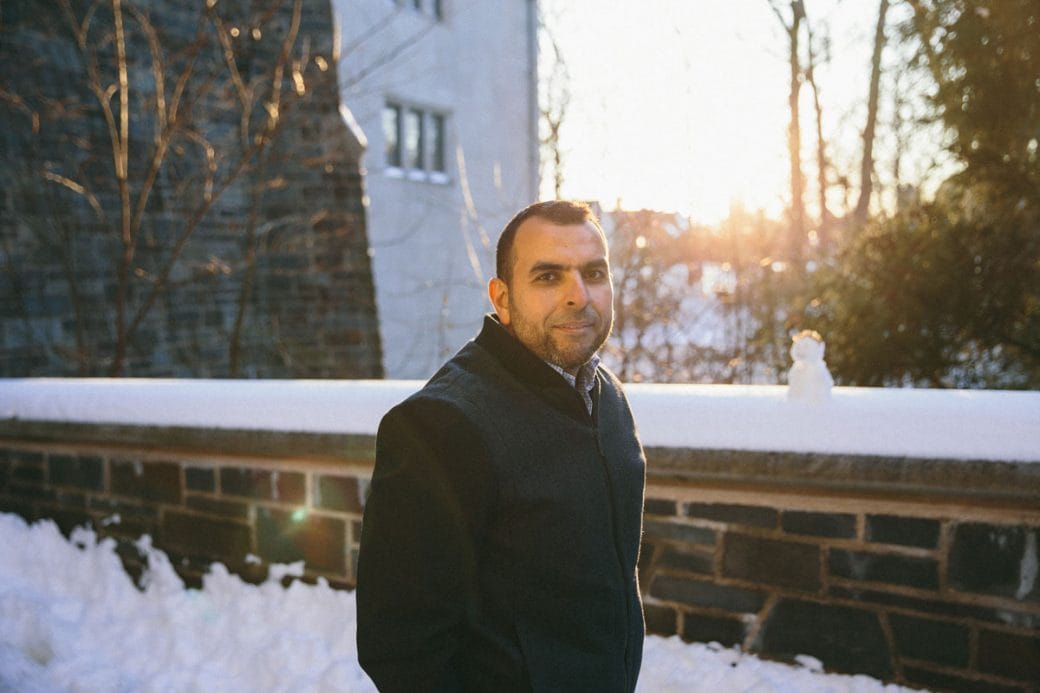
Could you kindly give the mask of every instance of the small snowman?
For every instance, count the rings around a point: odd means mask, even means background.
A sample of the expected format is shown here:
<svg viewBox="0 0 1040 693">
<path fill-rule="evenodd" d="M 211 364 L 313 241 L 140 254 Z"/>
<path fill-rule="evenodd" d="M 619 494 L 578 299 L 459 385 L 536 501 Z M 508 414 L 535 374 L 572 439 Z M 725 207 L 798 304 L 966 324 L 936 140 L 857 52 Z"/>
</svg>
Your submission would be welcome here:
<svg viewBox="0 0 1040 693">
<path fill-rule="evenodd" d="M 811 330 L 804 330 L 794 336 L 790 352 L 794 363 L 788 374 L 788 400 L 812 403 L 817 403 L 829 400 L 833 380 L 824 360 L 825 345 L 819 333 Z"/>
</svg>

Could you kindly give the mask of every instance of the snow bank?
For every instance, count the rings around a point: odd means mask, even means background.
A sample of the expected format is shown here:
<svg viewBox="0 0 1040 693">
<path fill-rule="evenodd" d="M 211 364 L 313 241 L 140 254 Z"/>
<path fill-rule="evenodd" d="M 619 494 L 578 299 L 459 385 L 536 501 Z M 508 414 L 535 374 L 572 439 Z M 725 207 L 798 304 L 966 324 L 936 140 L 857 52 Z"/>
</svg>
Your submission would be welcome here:
<svg viewBox="0 0 1040 693">
<path fill-rule="evenodd" d="M 43 378 L 39 379 L 0 379 L 0 418 L 139 425 L 202 427 L 257 430 L 374 434 L 382 415 L 394 405 L 422 387 L 423 381 L 355 380 L 274 380 L 106 379 Z"/>
<path fill-rule="evenodd" d="M 0 689 L 32 693 L 74 691 L 80 693 L 134 691 L 324 691 L 340 693 L 375 690 L 357 663 L 355 643 L 355 607 L 353 593 L 332 590 L 325 583 L 310 586 L 297 582 L 284 589 L 275 578 L 259 586 L 248 585 L 215 563 L 200 590 L 186 590 L 163 553 L 152 548 L 146 537 L 137 544 L 150 563 L 139 591 L 121 568 L 112 539 L 98 540 L 93 532 L 77 529 L 67 542 L 50 520 L 28 526 L 17 516 L 0 513 L 0 671 Z M 732 691 L 861 693 L 908 690 L 866 677 L 821 674 L 816 660 L 802 657 L 803 667 L 784 666 L 713 645 L 684 644 L 677 638 L 648 637 L 639 689 L 646 693 L 674 691 L 716 693 Z M 276 574 L 298 573 L 303 566 L 277 567 Z"/>
<path fill-rule="evenodd" d="M 298 582 L 285 590 L 274 580 L 260 586 L 250 586 L 215 563 L 201 591 L 186 590 L 164 554 L 141 543 L 151 565 L 140 592 L 122 569 L 111 538 L 99 542 L 93 532 L 77 529 L 68 543 L 49 520 L 27 527 L 18 516 L 0 515 L 0 620 L 4 625 L 0 641 L 0 690 L 79 691 L 252 691 L 275 690 L 350 691 L 374 690 L 358 665 L 354 640 L 354 595 L 321 584 L 311 587 Z"/>
<path fill-rule="evenodd" d="M 833 388 L 830 400 L 815 404 L 787 401 L 785 386 L 665 385 L 626 385 L 644 444 L 713 449 L 737 449 L 1013 461 L 1040 461 L 1040 392 L 862 388 Z"/>
<path fill-rule="evenodd" d="M 1040 461 L 1040 392 L 835 388 L 829 401 L 813 404 L 787 401 L 785 386 L 753 386 L 630 384 L 626 387 L 644 444 L 654 446 L 808 452 L 1016 461 Z M 114 379 L 0 379 L 0 418 L 122 424 L 373 434 L 383 413 L 423 385 L 421 381 L 300 381 Z"/>
</svg>

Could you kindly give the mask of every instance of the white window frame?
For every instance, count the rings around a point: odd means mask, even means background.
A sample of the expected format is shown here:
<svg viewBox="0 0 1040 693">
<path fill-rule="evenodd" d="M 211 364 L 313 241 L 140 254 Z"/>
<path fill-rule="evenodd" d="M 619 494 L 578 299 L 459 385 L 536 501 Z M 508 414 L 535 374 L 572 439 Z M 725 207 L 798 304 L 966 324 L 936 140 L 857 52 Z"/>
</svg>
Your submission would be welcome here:
<svg viewBox="0 0 1040 693">
<path fill-rule="evenodd" d="M 409 180 L 444 184 L 450 182 L 448 171 L 448 130 L 449 114 L 443 110 L 428 108 L 396 98 L 387 98 L 383 105 L 381 127 L 384 138 L 383 156 L 384 160 L 384 175 L 391 178 L 405 178 Z M 418 139 L 419 155 L 417 163 L 410 155 L 406 122 L 413 116 L 418 116 L 419 131 L 416 135 Z M 397 144 L 394 150 L 396 162 L 392 161 L 386 135 L 388 113 L 395 113 L 395 133 Z M 441 168 L 433 168 L 438 162 Z"/>
<path fill-rule="evenodd" d="M 436 21 L 442 21 L 444 18 L 444 0 L 394 0 L 396 5 L 405 7 L 423 15 L 427 16 Z"/>
</svg>

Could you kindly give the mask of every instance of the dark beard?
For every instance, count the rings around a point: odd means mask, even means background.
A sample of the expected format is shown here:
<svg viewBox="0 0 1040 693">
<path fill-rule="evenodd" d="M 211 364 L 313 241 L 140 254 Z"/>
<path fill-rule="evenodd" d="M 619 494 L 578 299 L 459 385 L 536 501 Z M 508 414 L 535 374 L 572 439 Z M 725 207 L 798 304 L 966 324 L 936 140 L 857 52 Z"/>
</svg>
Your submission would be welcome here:
<svg viewBox="0 0 1040 693">
<path fill-rule="evenodd" d="M 612 325 L 612 313 L 606 319 L 591 307 L 558 320 L 555 323 L 575 321 L 588 322 L 599 328 L 591 342 L 585 347 L 567 344 L 562 349 L 556 342 L 552 326 L 542 330 L 535 328 L 525 320 L 514 320 L 511 331 L 522 344 L 544 361 L 557 365 L 567 371 L 574 371 L 589 361 L 594 354 L 602 347 L 609 335 Z M 518 315 L 515 309 L 511 311 L 514 316 Z"/>
</svg>

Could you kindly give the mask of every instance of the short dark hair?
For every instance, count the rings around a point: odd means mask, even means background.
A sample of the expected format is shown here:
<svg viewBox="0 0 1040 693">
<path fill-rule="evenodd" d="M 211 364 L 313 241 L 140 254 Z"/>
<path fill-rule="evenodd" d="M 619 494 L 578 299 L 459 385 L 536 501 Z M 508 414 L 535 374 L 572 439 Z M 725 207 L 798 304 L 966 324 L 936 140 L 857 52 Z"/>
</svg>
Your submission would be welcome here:
<svg viewBox="0 0 1040 693">
<path fill-rule="evenodd" d="M 523 222 L 532 217 L 545 219 L 555 224 L 562 225 L 581 224 L 590 221 L 605 239 L 602 228 L 592 209 L 583 202 L 571 200 L 550 200 L 531 204 L 517 213 L 505 226 L 498 240 L 496 252 L 496 275 L 508 284 L 512 278 L 512 270 L 515 260 L 513 251 L 516 233 Z"/>
</svg>

